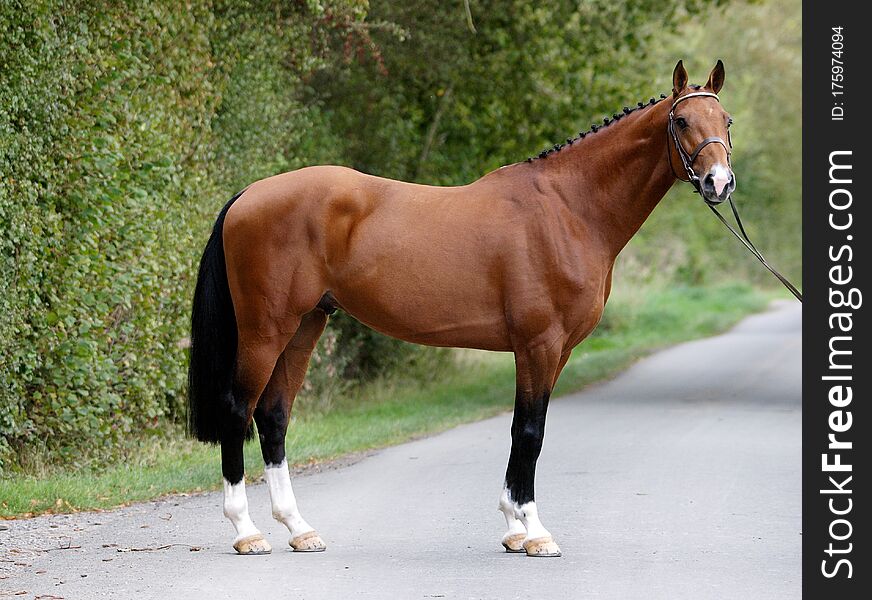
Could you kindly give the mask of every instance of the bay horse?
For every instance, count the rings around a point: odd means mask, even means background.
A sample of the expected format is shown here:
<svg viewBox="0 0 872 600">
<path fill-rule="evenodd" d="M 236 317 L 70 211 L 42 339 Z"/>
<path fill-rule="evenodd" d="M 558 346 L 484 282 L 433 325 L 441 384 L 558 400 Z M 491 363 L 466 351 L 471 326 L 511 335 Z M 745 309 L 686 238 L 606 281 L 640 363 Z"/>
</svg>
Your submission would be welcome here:
<svg viewBox="0 0 872 600">
<path fill-rule="evenodd" d="M 499 504 L 508 528 L 501 542 L 507 551 L 539 557 L 560 556 L 560 548 L 540 521 L 534 497 L 535 466 L 542 446 L 549 396 L 572 351 L 597 325 L 609 296 L 615 259 L 677 179 L 691 182 L 710 205 L 724 201 L 735 188 L 727 141 L 730 119 L 716 97 L 724 82 L 724 65 L 718 60 L 705 86 L 690 86 L 681 60 L 674 69 L 672 95 L 629 108 L 535 158 L 497 169 L 467 186 L 437 187 L 389 180 L 338 166 L 312 166 L 257 181 L 231 200 L 220 212 L 201 260 L 193 303 L 191 356 L 189 371 L 189 428 L 198 440 L 220 444 L 224 489 L 224 513 L 237 531 L 233 546 L 239 554 L 264 554 L 272 549 L 249 516 L 243 472 L 243 443 L 254 419 L 257 426 L 274 517 L 288 527 L 294 551 L 322 551 L 326 544 L 301 515 L 291 485 L 284 444 L 293 402 L 302 385 L 311 354 L 331 314 L 339 308 L 381 333 L 417 344 L 514 352 L 516 367 L 516 392 L 508 464 Z"/>
</svg>

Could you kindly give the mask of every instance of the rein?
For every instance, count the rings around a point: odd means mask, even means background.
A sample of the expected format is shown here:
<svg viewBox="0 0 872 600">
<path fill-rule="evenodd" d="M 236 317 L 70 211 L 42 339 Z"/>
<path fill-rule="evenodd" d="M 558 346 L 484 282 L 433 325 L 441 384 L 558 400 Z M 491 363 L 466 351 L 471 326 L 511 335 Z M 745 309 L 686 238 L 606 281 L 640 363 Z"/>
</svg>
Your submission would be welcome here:
<svg viewBox="0 0 872 600">
<path fill-rule="evenodd" d="M 715 94 L 710 92 L 696 92 L 679 97 L 674 101 L 670 110 L 668 120 L 667 135 L 672 139 L 688 178 L 687 182 L 691 183 L 710 209 L 730 232 L 758 259 L 762 265 L 774 275 L 801 303 L 803 294 L 785 277 L 769 264 L 747 235 L 736 206 L 730 194 L 728 198 L 732 213 L 738 227 L 738 231 L 731 226 L 715 206 L 720 202 L 710 202 L 703 193 L 700 180 L 692 167 L 701 150 L 710 144 L 717 143 L 723 146 L 726 152 L 728 164 L 732 170 L 730 159 L 732 145 L 728 130 L 728 138 L 727 142 L 716 136 L 709 137 L 700 142 L 692 152 L 688 153 L 681 143 L 675 129 L 674 112 L 675 108 L 680 102 L 695 97 L 713 97 L 720 103 L 719 97 Z M 673 173 L 679 180 L 684 181 L 677 174 L 673 166 L 671 153 L 668 153 L 668 160 Z"/>
<path fill-rule="evenodd" d="M 709 205 L 710 209 L 727 228 L 780 282 L 802 303 L 802 293 L 785 277 L 768 263 L 765 258 L 747 236 L 735 204 L 730 195 L 729 200 L 730 205 L 741 235 L 731 226 L 714 206 Z"/>
</svg>

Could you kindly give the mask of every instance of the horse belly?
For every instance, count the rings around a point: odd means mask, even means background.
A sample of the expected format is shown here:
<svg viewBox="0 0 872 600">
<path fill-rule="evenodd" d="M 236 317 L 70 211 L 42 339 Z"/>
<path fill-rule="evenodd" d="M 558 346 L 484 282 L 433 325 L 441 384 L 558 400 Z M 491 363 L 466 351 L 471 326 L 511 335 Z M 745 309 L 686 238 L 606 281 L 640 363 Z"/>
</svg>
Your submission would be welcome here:
<svg viewBox="0 0 872 600">
<path fill-rule="evenodd" d="M 415 343 L 437 346 L 463 347 L 502 351 L 511 350 L 499 284 L 492 275 L 493 268 L 470 248 L 464 250 L 463 240 L 434 239 L 433 235 L 421 234 L 416 240 L 385 236 L 381 244 L 373 244 L 357 258 L 352 259 L 332 283 L 331 292 L 345 311 L 374 329 L 392 337 Z"/>
<path fill-rule="evenodd" d="M 358 320 L 384 334 L 409 342 L 437 346 L 477 348 L 486 350 L 507 351 L 511 349 L 503 315 L 494 308 L 481 306 L 480 302 L 451 290 L 405 285 L 394 281 L 389 290 L 380 290 L 369 287 L 340 286 L 333 294 L 343 309 Z"/>
</svg>

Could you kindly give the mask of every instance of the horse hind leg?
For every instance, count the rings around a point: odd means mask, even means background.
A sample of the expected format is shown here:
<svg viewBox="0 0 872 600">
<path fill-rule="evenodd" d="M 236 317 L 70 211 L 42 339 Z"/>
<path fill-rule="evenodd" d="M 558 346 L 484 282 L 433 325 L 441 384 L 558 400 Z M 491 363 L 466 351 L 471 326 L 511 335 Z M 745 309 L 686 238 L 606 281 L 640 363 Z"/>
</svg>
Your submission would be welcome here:
<svg viewBox="0 0 872 600">
<path fill-rule="evenodd" d="M 265 467 L 265 477 L 269 488 L 273 517 L 287 527 L 291 534 L 290 545 L 295 551 L 314 552 L 326 550 L 326 545 L 314 529 L 305 520 L 300 513 L 291 483 L 285 451 L 285 437 L 295 397 L 302 385 L 308 366 L 311 354 L 326 325 L 327 315 L 322 309 L 318 308 L 304 316 L 296 333 L 283 352 L 276 364 L 271 377 L 254 411 Z"/>
<path fill-rule="evenodd" d="M 224 514 L 231 521 L 237 533 L 233 546 L 238 553 L 245 555 L 270 553 L 272 548 L 250 518 L 244 478 L 244 466 L 243 445 L 250 427 L 256 405 L 271 376 L 277 360 L 289 338 L 282 334 L 266 337 L 239 330 L 237 357 L 233 380 L 232 391 L 225 396 L 219 435 L 221 447 L 222 470 L 224 478 Z"/>
</svg>

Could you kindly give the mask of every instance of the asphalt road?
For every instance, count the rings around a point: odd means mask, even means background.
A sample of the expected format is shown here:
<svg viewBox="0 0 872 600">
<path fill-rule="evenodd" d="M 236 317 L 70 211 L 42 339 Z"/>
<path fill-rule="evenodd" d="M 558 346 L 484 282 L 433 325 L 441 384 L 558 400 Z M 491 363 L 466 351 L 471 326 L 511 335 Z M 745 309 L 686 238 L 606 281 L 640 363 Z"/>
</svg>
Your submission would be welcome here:
<svg viewBox="0 0 872 600">
<path fill-rule="evenodd" d="M 220 495 L 212 494 L 147 503 L 111 512 L 47 517 L 11 522 L 9 531 L 0 531 L 0 589 L 19 598 L 221 599 L 226 598 L 525 598 L 798 598 L 800 594 L 801 309 L 794 303 L 748 319 L 727 334 L 674 347 L 651 356 L 609 382 L 552 401 L 536 485 L 540 515 L 562 548 L 563 558 L 541 559 L 503 553 L 499 543 L 505 523 L 496 506 L 508 453 L 510 418 L 507 414 L 379 452 L 352 465 L 294 479 L 302 513 L 321 533 L 330 548 L 321 554 L 293 554 L 287 546 L 287 531 L 270 517 L 267 488 L 261 484 L 248 488 L 253 517 L 275 548 L 270 556 L 239 557 L 231 550 L 232 527 L 221 515 Z"/>
</svg>

